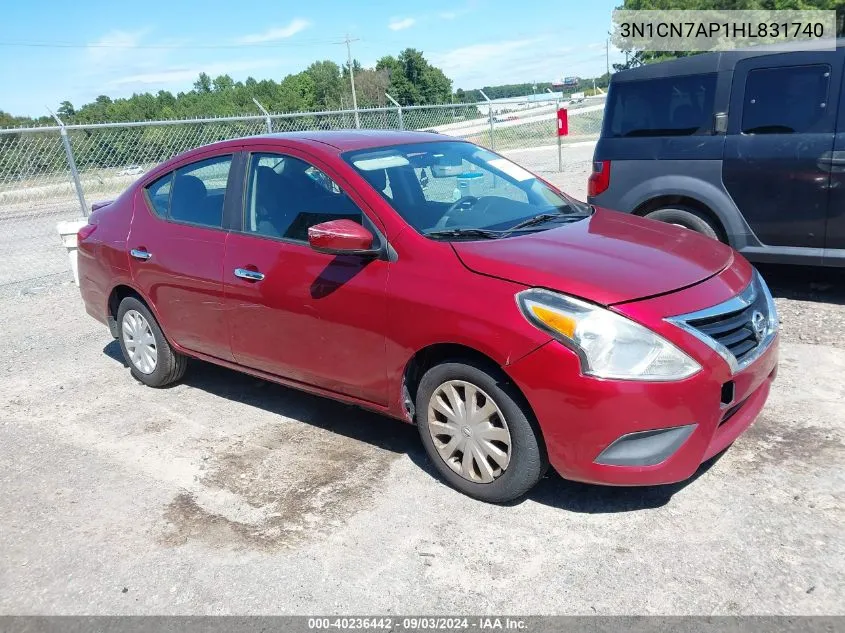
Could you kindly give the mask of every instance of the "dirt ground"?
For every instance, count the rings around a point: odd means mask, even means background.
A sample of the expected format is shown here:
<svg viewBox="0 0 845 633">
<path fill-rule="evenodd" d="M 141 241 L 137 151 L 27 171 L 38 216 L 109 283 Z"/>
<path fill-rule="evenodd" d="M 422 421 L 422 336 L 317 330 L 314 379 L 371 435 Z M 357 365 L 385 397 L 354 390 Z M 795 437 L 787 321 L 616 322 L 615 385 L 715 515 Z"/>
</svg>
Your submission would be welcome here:
<svg viewBox="0 0 845 633">
<path fill-rule="evenodd" d="M 395 613 L 632 614 L 845 614 L 845 406 L 845 273 L 811 268 L 763 267 L 783 320 L 780 373 L 762 417 L 724 455 L 702 467 L 693 480 L 673 486 L 622 489 L 574 484 L 550 474 L 526 499 L 509 506 L 486 505 L 458 494 L 438 481 L 411 426 L 199 362 L 192 362 L 183 383 L 162 391 L 146 388 L 131 378 L 107 329 L 85 314 L 76 288 L 66 280 L 24 288 L 0 298 L 0 340 L 5 358 L 0 379 L 0 614 L 236 614 Z"/>
</svg>

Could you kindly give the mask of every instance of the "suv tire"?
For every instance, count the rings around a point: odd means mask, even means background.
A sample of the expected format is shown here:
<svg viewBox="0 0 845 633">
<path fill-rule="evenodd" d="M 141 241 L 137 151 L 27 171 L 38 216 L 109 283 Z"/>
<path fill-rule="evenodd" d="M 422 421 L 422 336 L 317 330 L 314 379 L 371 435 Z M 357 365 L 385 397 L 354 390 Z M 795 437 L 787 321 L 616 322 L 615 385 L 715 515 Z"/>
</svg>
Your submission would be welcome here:
<svg viewBox="0 0 845 633">
<path fill-rule="evenodd" d="M 701 213 L 692 209 L 686 208 L 663 208 L 646 214 L 644 217 L 679 226 L 692 230 L 713 239 L 719 240 L 719 234 L 709 219 Z"/>
</svg>

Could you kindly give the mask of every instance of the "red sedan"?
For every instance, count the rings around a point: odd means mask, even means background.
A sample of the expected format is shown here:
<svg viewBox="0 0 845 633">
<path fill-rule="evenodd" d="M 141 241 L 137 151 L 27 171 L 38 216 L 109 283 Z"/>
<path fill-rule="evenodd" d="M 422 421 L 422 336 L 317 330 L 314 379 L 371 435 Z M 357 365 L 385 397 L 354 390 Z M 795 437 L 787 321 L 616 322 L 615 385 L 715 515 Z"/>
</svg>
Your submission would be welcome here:
<svg viewBox="0 0 845 633">
<path fill-rule="evenodd" d="M 349 131 L 264 136 L 223 142 L 185 153 L 152 170 L 112 203 L 95 211 L 79 234 L 80 289 L 88 312 L 110 327 L 135 378 L 156 388 L 181 379 L 189 356 L 374 410 L 417 425 L 430 459 L 447 483 L 472 496 L 497 503 L 528 492 L 550 464 L 566 479 L 621 485 L 662 484 L 689 478 L 703 461 L 727 447 L 761 412 L 776 372 L 778 319 L 767 285 L 746 260 L 727 246 L 684 229 L 591 207 L 571 198 L 507 159 L 470 143 L 424 133 Z"/>
</svg>

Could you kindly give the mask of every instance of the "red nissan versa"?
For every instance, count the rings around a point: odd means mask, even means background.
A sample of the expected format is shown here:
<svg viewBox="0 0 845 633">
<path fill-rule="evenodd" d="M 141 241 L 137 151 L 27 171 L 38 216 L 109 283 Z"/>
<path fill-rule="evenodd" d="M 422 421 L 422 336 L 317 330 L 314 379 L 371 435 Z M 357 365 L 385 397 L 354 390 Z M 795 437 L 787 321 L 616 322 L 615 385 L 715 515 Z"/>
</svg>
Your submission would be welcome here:
<svg viewBox="0 0 845 633">
<path fill-rule="evenodd" d="M 617 485 L 661 484 L 690 478 L 702 462 L 728 446 L 760 414 L 776 372 L 778 320 L 771 296 L 761 276 L 732 248 L 683 228 L 590 207 L 569 197 L 507 159 L 475 145 L 434 134 L 373 131 L 348 131 L 275 135 L 222 142 L 185 153 L 152 170 L 115 201 L 93 212 L 78 237 L 81 290 L 88 313 L 110 326 L 136 379 L 157 388 L 182 378 L 189 356 L 371 409 L 418 425 L 422 442 L 442 478 L 458 489 L 481 500 L 504 503 L 529 491 L 550 464 L 566 479 Z"/>
</svg>

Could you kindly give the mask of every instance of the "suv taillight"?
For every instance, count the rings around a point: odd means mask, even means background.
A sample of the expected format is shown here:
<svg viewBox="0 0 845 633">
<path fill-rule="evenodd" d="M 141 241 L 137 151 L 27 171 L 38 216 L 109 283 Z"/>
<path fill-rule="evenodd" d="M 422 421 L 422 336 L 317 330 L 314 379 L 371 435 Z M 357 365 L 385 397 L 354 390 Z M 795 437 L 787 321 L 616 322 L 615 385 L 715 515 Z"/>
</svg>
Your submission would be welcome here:
<svg viewBox="0 0 845 633">
<path fill-rule="evenodd" d="M 596 196 L 606 191 L 609 186 L 610 180 L 610 175 L 611 161 L 606 160 L 602 161 L 593 161 L 593 167 L 592 172 L 588 179 L 588 196 Z"/>
</svg>

